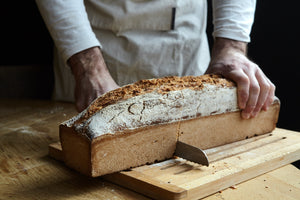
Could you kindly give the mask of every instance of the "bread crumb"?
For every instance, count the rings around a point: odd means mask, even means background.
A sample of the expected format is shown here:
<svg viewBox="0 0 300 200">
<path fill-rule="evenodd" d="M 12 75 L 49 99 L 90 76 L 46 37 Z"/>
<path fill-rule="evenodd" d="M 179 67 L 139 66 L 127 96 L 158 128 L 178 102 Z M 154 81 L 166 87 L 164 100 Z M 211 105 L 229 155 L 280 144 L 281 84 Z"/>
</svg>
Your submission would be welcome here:
<svg viewBox="0 0 300 200">
<path fill-rule="evenodd" d="M 228 187 L 232 189 L 236 189 L 238 188 L 234 185 L 232 186 Z"/>
</svg>

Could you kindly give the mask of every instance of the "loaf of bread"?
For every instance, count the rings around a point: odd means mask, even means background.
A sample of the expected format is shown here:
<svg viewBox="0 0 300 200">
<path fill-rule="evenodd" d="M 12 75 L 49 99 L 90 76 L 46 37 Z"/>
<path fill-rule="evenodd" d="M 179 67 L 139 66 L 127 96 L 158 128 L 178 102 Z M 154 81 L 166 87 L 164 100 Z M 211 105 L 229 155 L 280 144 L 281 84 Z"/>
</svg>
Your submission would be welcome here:
<svg viewBox="0 0 300 200">
<path fill-rule="evenodd" d="M 257 135 L 270 132 L 275 128 L 278 117 L 280 104 L 277 98 L 267 111 L 261 111 L 257 117 L 245 120 L 240 117 L 240 111 L 237 104 L 237 91 L 234 83 L 216 75 L 202 75 L 204 76 L 169 77 L 139 81 L 133 84 L 122 87 L 107 93 L 96 99 L 88 108 L 78 115 L 60 125 L 60 139 L 62 144 L 64 160 L 68 166 L 86 175 L 95 177 L 146 164 L 171 158 L 174 153 L 177 140 L 205 149 L 233 142 Z"/>
</svg>

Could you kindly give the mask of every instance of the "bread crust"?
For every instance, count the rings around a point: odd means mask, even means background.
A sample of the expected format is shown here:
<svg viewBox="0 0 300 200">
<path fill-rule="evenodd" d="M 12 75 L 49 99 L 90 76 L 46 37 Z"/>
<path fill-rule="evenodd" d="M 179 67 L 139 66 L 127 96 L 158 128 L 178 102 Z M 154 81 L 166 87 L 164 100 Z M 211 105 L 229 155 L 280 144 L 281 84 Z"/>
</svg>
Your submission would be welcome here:
<svg viewBox="0 0 300 200">
<path fill-rule="evenodd" d="M 224 87 L 230 87 L 235 86 L 235 83 L 222 77 L 218 75 L 214 75 L 208 74 L 209 75 L 195 76 L 189 76 L 181 77 L 173 76 L 155 79 L 141 80 L 132 84 L 127 85 L 117 89 L 109 92 L 101 96 L 94 101 L 89 107 L 87 111 L 76 123 L 80 123 L 85 120 L 89 118 L 98 111 L 109 105 L 117 103 L 119 101 L 124 100 L 147 93 L 155 92 L 165 94 L 171 91 L 176 91 L 185 89 L 189 88 L 195 90 L 200 90 L 203 88 L 203 84 L 207 83 L 217 85 Z"/>
<path fill-rule="evenodd" d="M 65 122 L 66 126 L 74 127 L 77 132 L 84 135 L 92 140 L 97 137 L 108 134 L 115 134 L 120 131 L 123 132 L 129 129 L 133 130 L 148 126 L 169 123 L 209 115 L 235 111 L 239 109 L 236 100 L 236 87 L 234 87 L 234 83 L 218 76 L 214 75 L 204 75 L 196 77 L 192 76 L 182 77 L 167 77 L 158 79 L 144 80 L 138 82 L 115 90 L 105 94 L 97 99 L 84 111 L 77 116 Z"/>
<path fill-rule="evenodd" d="M 63 151 L 65 163 L 72 168 L 84 174 L 94 177 L 146 164 L 171 158 L 175 150 L 177 140 L 179 140 L 197 147 L 204 149 L 222 145 L 258 135 L 270 132 L 275 128 L 278 118 L 280 106 L 280 102 L 277 98 L 270 107 L 268 111 L 261 111 L 257 117 L 246 120 L 243 120 L 240 115 L 240 110 L 236 109 L 237 105 L 236 88 L 234 83 L 218 76 L 212 75 L 205 75 L 197 77 L 168 77 L 159 79 L 143 80 L 107 93 L 96 100 L 83 112 L 77 116 L 60 125 L 60 135 Z M 210 98 L 204 100 L 201 105 L 196 106 L 201 112 L 195 112 L 191 115 L 186 115 L 182 114 L 183 111 L 189 112 L 193 111 L 195 107 L 183 110 L 191 104 L 188 100 L 186 105 L 181 104 L 184 98 L 175 98 L 173 107 L 167 107 L 166 111 L 172 113 L 171 108 L 175 114 L 181 110 L 181 115 L 172 121 L 162 121 L 155 119 L 149 123 L 145 120 L 146 125 L 137 123 L 137 127 L 129 128 L 125 126 L 118 129 L 108 129 L 103 131 L 100 127 L 96 127 L 96 131 L 103 132 L 98 136 L 92 135 L 87 131 L 94 119 L 105 120 L 101 114 L 102 111 L 106 109 L 110 112 L 113 106 L 121 104 L 137 97 L 144 99 L 145 95 L 154 93 L 164 97 L 177 91 L 200 91 L 191 94 L 204 98 L 207 93 Z M 133 117 L 135 111 L 129 103 L 129 107 L 125 107 L 127 110 L 124 116 Z M 202 114 L 206 108 L 206 101 L 210 101 L 211 105 L 206 114 Z M 226 91 L 218 101 L 213 100 L 219 98 L 217 92 L 220 91 Z M 218 105 L 226 97 L 230 104 Z M 103 123 L 106 124 L 110 122 L 114 124 L 125 119 L 121 118 L 114 122 L 113 120 Z M 143 110 L 139 116 L 146 117 L 143 112 L 147 112 Z M 148 109 L 149 115 L 151 119 L 151 109 Z M 141 103 L 136 109 L 143 108 Z M 222 110 L 216 109 L 223 106 Z M 187 97 L 194 98 L 192 95 Z M 96 120 L 96 124 L 100 121 Z M 213 87 L 206 87 L 210 85 Z"/>
</svg>

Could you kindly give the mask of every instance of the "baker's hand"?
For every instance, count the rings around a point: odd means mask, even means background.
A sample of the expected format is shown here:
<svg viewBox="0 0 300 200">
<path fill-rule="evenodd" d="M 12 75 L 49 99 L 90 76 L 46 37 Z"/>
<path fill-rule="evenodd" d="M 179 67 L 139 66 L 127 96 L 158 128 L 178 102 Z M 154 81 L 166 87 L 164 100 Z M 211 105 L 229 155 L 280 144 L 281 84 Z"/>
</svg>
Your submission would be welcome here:
<svg viewBox="0 0 300 200">
<path fill-rule="evenodd" d="M 115 82 L 111 76 L 107 68 L 101 53 L 100 49 L 97 47 L 93 47 L 85 50 L 71 56 L 69 60 L 68 59 L 68 64 L 71 68 L 75 79 L 76 84 L 75 89 L 75 102 L 77 111 L 81 112 L 83 110 L 96 98 L 104 93 L 119 87 Z"/>
<path fill-rule="evenodd" d="M 212 57 L 211 62 L 206 72 L 212 74 L 219 74 L 227 78 L 232 80 L 237 83 L 238 99 L 238 104 L 240 109 L 242 109 L 242 117 L 245 119 L 256 116 L 261 109 L 267 110 L 273 101 L 275 93 L 275 87 L 273 83 L 267 78 L 259 66 L 249 60 L 246 56 L 247 45 L 246 43 L 223 38 L 216 38 L 212 53 Z"/>
</svg>

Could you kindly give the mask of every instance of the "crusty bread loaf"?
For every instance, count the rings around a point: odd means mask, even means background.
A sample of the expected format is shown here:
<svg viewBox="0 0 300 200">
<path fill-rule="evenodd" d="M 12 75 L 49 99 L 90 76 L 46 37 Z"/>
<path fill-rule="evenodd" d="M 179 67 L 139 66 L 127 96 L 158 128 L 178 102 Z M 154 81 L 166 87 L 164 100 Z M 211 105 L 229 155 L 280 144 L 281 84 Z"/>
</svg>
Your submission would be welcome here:
<svg viewBox="0 0 300 200">
<path fill-rule="evenodd" d="M 215 75 L 204 75 L 196 77 L 192 76 L 182 77 L 167 77 L 158 79 L 144 80 L 128 85 L 107 93 L 96 99 L 88 108 L 78 115 L 60 125 L 60 135 L 65 163 L 69 166 L 84 174 L 94 177 L 169 158 L 174 154 L 177 139 L 204 149 L 225 144 L 272 131 L 275 127 L 278 117 L 280 104 L 278 99 L 274 101 L 269 111 L 263 111 L 255 118 L 247 120 L 241 119 L 237 102 L 236 85 L 230 81 Z"/>
</svg>

